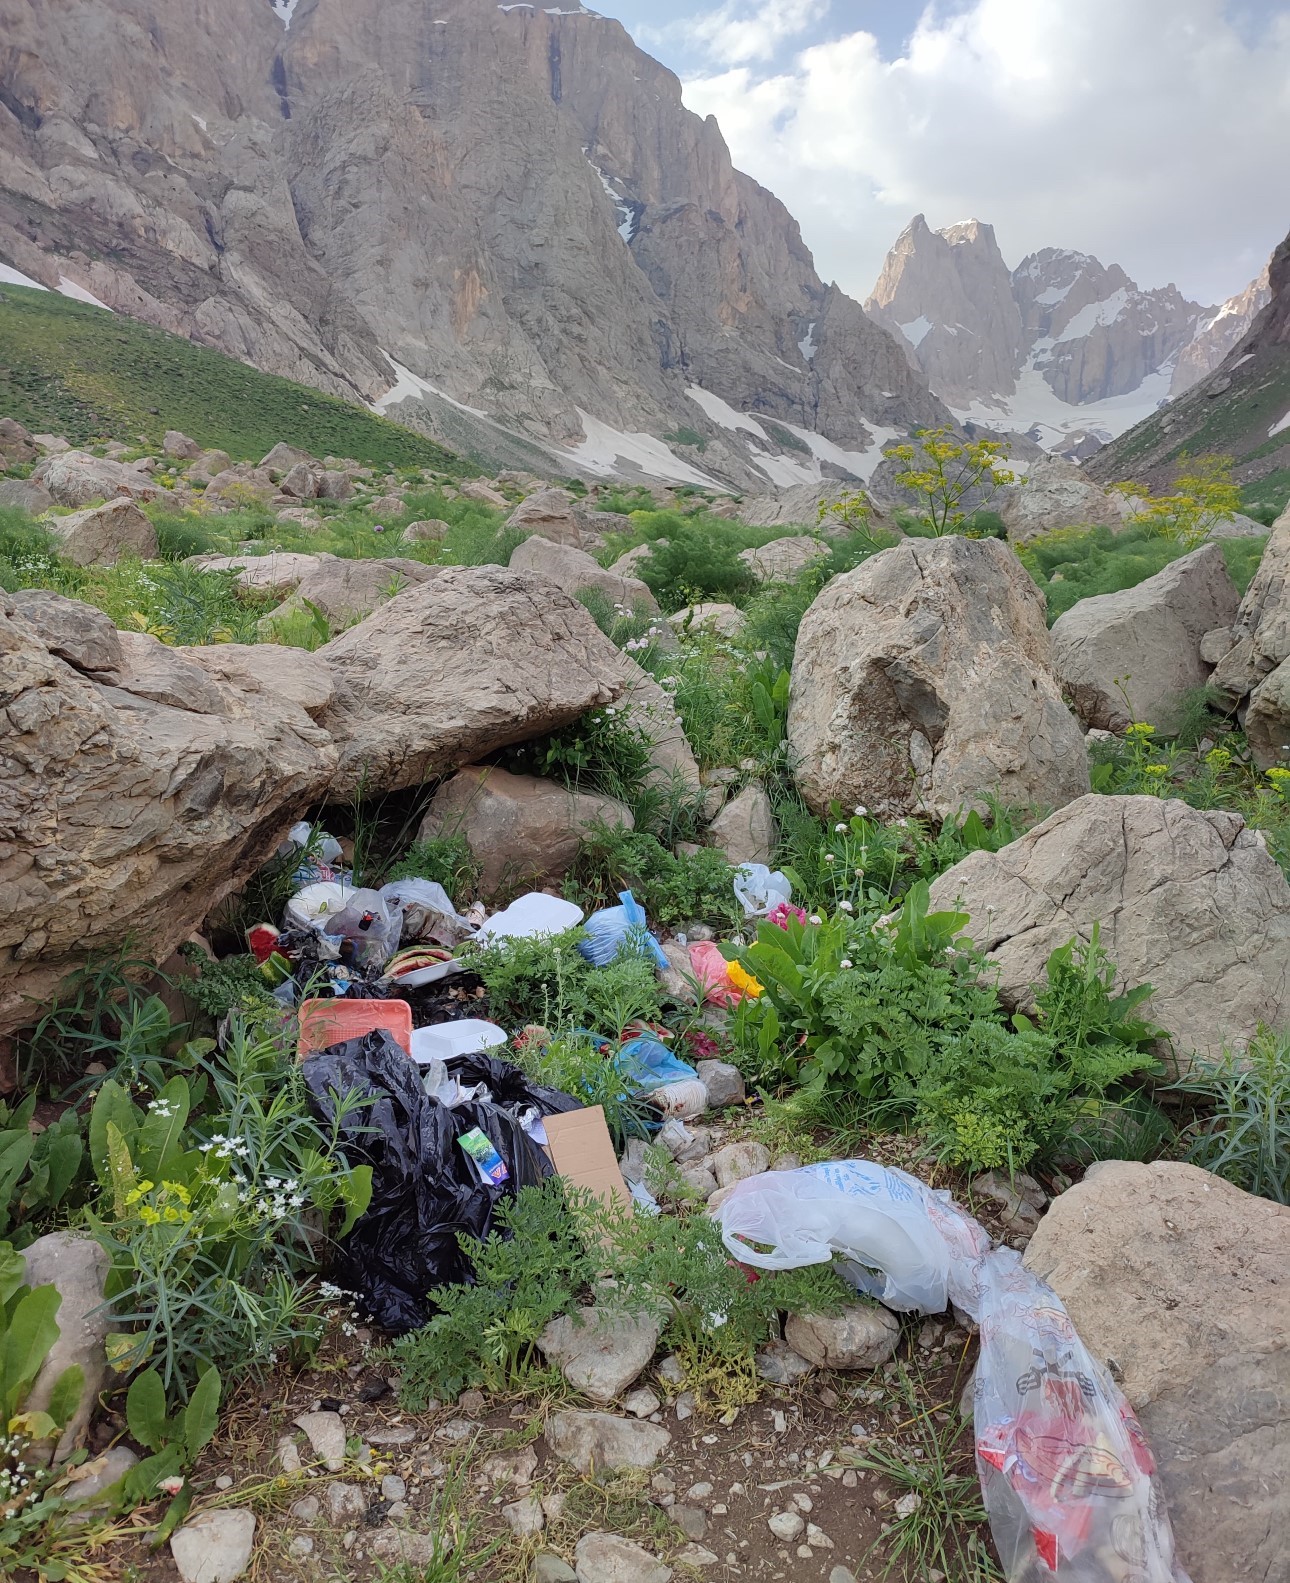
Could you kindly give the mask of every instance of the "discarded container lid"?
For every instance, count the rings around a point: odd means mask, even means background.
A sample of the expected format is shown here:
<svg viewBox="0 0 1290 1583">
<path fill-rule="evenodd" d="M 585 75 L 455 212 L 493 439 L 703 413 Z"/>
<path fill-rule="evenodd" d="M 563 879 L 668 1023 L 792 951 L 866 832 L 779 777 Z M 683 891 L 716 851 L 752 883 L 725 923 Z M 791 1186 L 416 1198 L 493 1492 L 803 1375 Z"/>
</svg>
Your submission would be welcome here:
<svg viewBox="0 0 1290 1583">
<path fill-rule="evenodd" d="M 406 1053 L 411 1054 L 413 1037 L 411 1007 L 405 1000 L 366 1000 L 341 998 L 307 1000 L 300 1006 L 298 1054 L 302 1057 L 348 1040 L 358 1038 L 377 1030 L 387 1031 Z"/>
<path fill-rule="evenodd" d="M 530 937 L 562 933 L 582 922 L 584 915 L 583 910 L 570 901 L 541 892 L 532 892 L 517 899 L 505 909 L 486 920 L 475 938 L 485 942 L 490 939 Z"/>
<path fill-rule="evenodd" d="M 325 881 L 307 885 L 293 896 L 285 905 L 285 927 L 316 928 L 328 917 L 342 911 L 356 888 L 343 882 Z"/>
<path fill-rule="evenodd" d="M 500 1026 L 482 1019 L 462 1019 L 415 1029 L 410 1036 L 410 1052 L 417 1063 L 428 1063 L 433 1060 L 448 1061 L 460 1056 L 477 1054 L 506 1042 L 507 1034 Z"/>
</svg>

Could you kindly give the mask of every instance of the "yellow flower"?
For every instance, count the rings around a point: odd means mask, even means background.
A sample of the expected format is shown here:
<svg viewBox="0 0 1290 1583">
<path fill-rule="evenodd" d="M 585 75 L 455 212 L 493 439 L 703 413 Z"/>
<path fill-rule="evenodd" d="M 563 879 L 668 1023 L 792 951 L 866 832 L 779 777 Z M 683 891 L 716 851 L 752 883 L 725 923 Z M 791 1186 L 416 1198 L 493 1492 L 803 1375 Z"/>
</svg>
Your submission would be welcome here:
<svg viewBox="0 0 1290 1583">
<path fill-rule="evenodd" d="M 1147 722 L 1134 722 L 1126 728 L 1125 735 L 1128 740 L 1144 742 L 1155 734 L 1155 727 Z"/>
<path fill-rule="evenodd" d="M 1276 766 L 1266 772 L 1267 777 L 1278 791 L 1286 790 L 1290 785 L 1290 770 L 1284 767 Z"/>
<path fill-rule="evenodd" d="M 1164 764 L 1154 763 L 1143 766 L 1143 773 L 1152 776 L 1162 776 L 1168 773 L 1168 766 Z"/>
<path fill-rule="evenodd" d="M 728 967 L 728 977 L 731 983 L 751 998 L 758 998 L 763 992 L 763 986 L 737 962 L 731 962 Z"/>
<path fill-rule="evenodd" d="M 1222 772 L 1230 767 L 1232 756 L 1229 750 L 1219 747 L 1215 747 L 1206 754 L 1205 761 L 1208 767 L 1215 772 Z"/>
</svg>

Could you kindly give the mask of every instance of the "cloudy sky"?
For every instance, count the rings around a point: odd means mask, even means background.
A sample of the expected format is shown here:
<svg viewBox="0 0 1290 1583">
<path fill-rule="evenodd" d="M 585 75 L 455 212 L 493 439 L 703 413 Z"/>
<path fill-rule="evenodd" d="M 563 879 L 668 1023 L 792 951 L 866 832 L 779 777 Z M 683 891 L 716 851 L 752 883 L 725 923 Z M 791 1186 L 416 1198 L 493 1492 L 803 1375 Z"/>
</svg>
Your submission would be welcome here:
<svg viewBox="0 0 1290 1583">
<path fill-rule="evenodd" d="M 690 108 L 717 116 L 737 164 L 782 196 L 799 221 L 822 274 L 862 299 L 871 290 L 888 246 L 915 212 L 924 212 L 934 229 L 971 216 L 992 222 L 1008 264 L 1045 245 L 1076 248 L 1120 264 L 1144 287 L 1174 282 L 1189 296 L 1212 303 L 1244 287 L 1290 227 L 1290 0 L 866 0 L 589 0 L 599 11 L 622 18 L 640 44 L 679 73 Z"/>
</svg>

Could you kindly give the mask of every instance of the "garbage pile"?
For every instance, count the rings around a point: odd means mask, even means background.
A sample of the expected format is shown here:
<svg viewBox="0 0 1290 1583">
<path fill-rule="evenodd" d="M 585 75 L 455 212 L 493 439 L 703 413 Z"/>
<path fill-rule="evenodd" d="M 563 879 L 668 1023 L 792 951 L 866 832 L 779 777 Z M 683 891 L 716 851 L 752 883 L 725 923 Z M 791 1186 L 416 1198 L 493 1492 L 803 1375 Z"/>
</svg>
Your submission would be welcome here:
<svg viewBox="0 0 1290 1583">
<path fill-rule="evenodd" d="M 740 1263 L 771 1271 L 839 1260 L 839 1274 L 892 1310 L 937 1314 L 952 1304 L 978 1324 L 981 1341 L 973 1391 L 976 1462 L 996 1547 L 1010 1583 L 1053 1577 L 1060 1583 L 1189 1583 L 1174 1554 L 1173 1535 L 1149 1443 L 1134 1412 L 1108 1372 L 1085 1348 L 1057 1294 L 1027 1270 L 1014 1249 L 993 1247 L 986 1231 L 949 1198 L 900 1170 L 855 1159 L 752 1177 L 738 1183 L 715 1214 L 728 1252 Z"/>
</svg>

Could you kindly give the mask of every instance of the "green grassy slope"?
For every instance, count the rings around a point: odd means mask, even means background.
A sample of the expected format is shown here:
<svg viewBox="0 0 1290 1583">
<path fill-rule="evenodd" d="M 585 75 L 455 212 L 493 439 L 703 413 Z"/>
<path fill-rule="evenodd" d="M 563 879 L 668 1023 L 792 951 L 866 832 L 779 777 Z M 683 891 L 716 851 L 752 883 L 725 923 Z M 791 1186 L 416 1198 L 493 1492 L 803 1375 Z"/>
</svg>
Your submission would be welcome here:
<svg viewBox="0 0 1290 1583">
<path fill-rule="evenodd" d="M 11 416 L 34 431 L 59 433 L 78 445 L 103 437 L 135 443 L 141 434 L 158 447 L 166 429 L 177 427 L 205 446 L 222 448 L 238 459 L 256 460 L 281 440 L 320 456 L 346 456 L 371 466 L 428 468 L 453 475 L 474 474 L 478 469 L 430 439 L 333 396 L 257 370 L 207 348 L 133 320 L 52 293 L 6 285 L 0 288 L 0 416 Z"/>
</svg>

